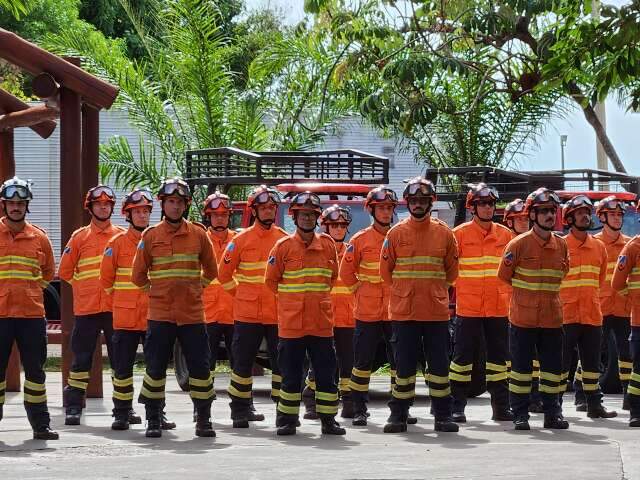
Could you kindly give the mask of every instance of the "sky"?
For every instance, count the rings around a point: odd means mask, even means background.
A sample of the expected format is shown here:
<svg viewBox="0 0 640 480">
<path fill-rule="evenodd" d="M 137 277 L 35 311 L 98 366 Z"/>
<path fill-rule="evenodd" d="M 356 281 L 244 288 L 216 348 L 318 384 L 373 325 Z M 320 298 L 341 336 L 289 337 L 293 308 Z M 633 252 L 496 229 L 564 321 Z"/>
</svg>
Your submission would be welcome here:
<svg viewBox="0 0 640 480">
<path fill-rule="evenodd" d="M 568 135 L 565 151 L 565 168 L 596 168 L 596 139 L 595 134 L 580 110 L 576 109 L 565 118 L 554 120 L 545 126 L 545 134 L 534 144 L 528 145 L 519 166 L 523 170 L 538 170 L 559 169 L 561 165 L 560 135 Z M 607 132 L 619 156 L 630 174 L 640 176 L 640 113 L 628 113 L 616 103 L 615 98 L 609 98 L 606 103 Z M 287 23 L 294 24 L 304 18 L 303 0 L 247 0 L 248 7 L 253 9 L 274 8 L 281 10 Z M 629 2 L 624 0 L 607 0 L 603 3 L 619 6 Z"/>
</svg>

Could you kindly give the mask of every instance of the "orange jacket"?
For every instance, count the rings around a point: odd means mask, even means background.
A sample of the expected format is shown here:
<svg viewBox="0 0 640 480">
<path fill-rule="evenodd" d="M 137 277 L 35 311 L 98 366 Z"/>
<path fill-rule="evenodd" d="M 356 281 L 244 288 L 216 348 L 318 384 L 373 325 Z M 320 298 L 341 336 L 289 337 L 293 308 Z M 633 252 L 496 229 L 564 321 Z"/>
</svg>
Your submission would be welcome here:
<svg viewBox="0 0 640 480">
<path fill-rule="evenodd" d="M 233 324 L 233 294 L 235 291 L 235 281 L 231 280 L 226 286 L 227 290 L 220 283 L 219 279 L 215 279 L 204 291 L 203 296 L 205 311 L 205 321 L 208 323 Z M 233 230 L 228 230 L 225 238 L 221 239 L 210 229 L 206 232 L 212 244 L 216 258 L 219 261 L 226 247 L 237 234 Z"/>
<path fill-rule="evenodd" d="M 141 235 L 139 231 L 131 227 L 125 232 L 118 234 L 110 240 L 104 252 L 100 269 L 100 279 L 103 289 L 111 294 L 113 306 L 113 325 L 114 329 L 144 331 L 147 327 L 147 318 L 149 301 L 148 294 L 132 283 L 131 277 L 133 262 Z"/>
<path fill-rule="evenodd" d="M 331 292 L 331 298 L 333 310 L 334 326 L 352 328 L 355 326 L 354 311 L 354 287 L 348 287 L 339 277 L 335 282 Z M 340 262 L 344 256 L 346 249 L 345 243 L 340 242 L 336 242 L 336 246 L 338 257 L 338 262 Z"/>
<path fill-rule="evenodd" d="M 331 337 L 333 333 L 333 319 L 330 292 L 332 285 L 338 276 L 338 262 L 335 244 L 332 238 L 325 234 L 315 234 L 311 243 L 307 246 L 300 236 L 296 233 L 278 241 L 270 253 L 265 274 L 265 284 L 278 298 L 278 335 L 283 338 L 297 338 L 308 336 Z"/>
<path fill-rule="evenodd" d="M 458 259 L 457 244 L 454 234 L 444 222 L 428 217 L 422 223 L 409 217 L 396 225 L 389 230 L 382 249 L 380 260 L 380 276 L 392 288 L 389 306 L 389 318 L 393 320 L 442 321 L 449 319 L 449 305 L 448 286 L 452 284 L 458 275 Z"/>
<path fill-rule="evenodd" d="M 202 298 L 203 288 L 211 283 L 217 276 L 216 260 L 211 243 L 203 227 L 188 221 L 182 221 L 177 228 L 165 220 L 144 231 L 134 259 L 132 278 L 134 284 L 143 288 L 150 286 L 148 319 L 173 323 L 179 325 L 200 323 L 204 322 L 204 308 Z"/>
<path fill-rule="evenodd" d="M 100 281 L 100 267 L 102 256 L 108 242 L 117 234 L 126 231 L 122 228 L 110 223 L 103 229 L 92 223 L 75 231 L 69 240 L 63 252 L 58 269 L 58 276 L 63 280 L 71 284 L 73 291 L 74 315 L 87 315 L 112 311 L 112 304 L 111 297 L 102 287 Z"/>
<path fill-rule="evenodd" d="M 347 245 L 346 249 L 340 264 L 340 278 L 344 285 L 355 290 L 355 300 L 354 317 L 358 320 L 366 322 L 374 322 L 388 319 L 389 287 L 382 282 L 379 270 L 380 252 L 386 235 L 380 232 L 372 225 L 355 234 Z"/>
<path fill-rule="evenodd" d="M 577 323 L 596 326 L 602 326 L 602 314 L 600 304 L 600 286 L 606 281 L 607 267 L 607 254 L 603 243 L 589 235 L 583 243 L 578 239 L 570 232 L 565 238 L 569 250 L 570 268 L 568 274 L 562 281 L 560 288 L 560 295 L 563 312 L 563 324 Z"/>
<path fill-rule="evenodd" d="M 507 317 L 511 288 L 497 278 L 498 269 L 505 247 L 512 239 L 514 235 L 508 228 L 493 222 L 489 230 L 484 230 L 475 220 L 457 226 L 453 231 L 458 245 L 459 270 L 456 282 L 456 311 L 459 315 L 469 317 Z"/>
<path fill-rule="evenodd" d="M 631 308 L 631 326 L 640 326 L 640 234 L 629 241 L 622 250 L 617 262 L 611 284 L 612 288 L 621 294 L 628 295 L 629 301 Z"/>
<path fill-rule="evenodd" d="M 251 323 L 268 324 L 277 324 L 276 297 L 272 291 L 264 285 L 264 275 L 270 252 L 278 240 L 289 235 L 283 230 L 275 226 L 265 230 L 258 222 L 239 233 L 225 248 L 223 257 L 219 259 L 218 270 L 220 283 L 229 289 L 234 278 L 237 283 L 233 304 L 233 314 L 234 320 Z"/>
<path fill-rule="evenodd" d="M 569 270 L 569 260 L 568 249 L 565 239 L 553 234 L 545 242 L 533 229 L 514 238 L 506 247 L 498 272 L 498 278 L 513 286 L 509 312 L 510 323 L 522 328 L 559 328 L 563 325 L 561 304 L 559 294 L 561 282 Z"/>
<path fill-rule="evenodd" d="M 55 265 L 51 244 L 45 232 L 38 227 L 26 222 L 22 231 L 15 233 L 7 226 L 4 219 L 0 219 L 0 318 L 42 318 L 45 314 L 42 291 L 54 277 Z"/>
<path fill-rule="evenodd" d="M 621 233 L 617 239 L 610 238 L 604 230 L 593 236 L 603 242 L 607 251 L 608 263 L 606 282 L 600 286 L 600 302 L 603 316 L 613 315 L 620 317 L 630 317 L 631 307 L 629 300 L 626 296 L 621 295 L 612 288 L 610 283 L 612 279 L 618 257 L 625 246 L 631 238 Z"/>
</svg>

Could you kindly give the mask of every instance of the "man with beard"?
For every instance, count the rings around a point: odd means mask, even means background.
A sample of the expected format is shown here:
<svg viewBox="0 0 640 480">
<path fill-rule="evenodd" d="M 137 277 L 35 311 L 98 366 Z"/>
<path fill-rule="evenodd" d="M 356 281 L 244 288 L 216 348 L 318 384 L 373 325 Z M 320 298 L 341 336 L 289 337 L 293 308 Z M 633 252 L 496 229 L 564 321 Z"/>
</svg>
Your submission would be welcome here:
<svg viewBox="0 0 640 480">
<path fill-rule="evenodd" d="M 149 289 L 149 305 L 147 333 L 144 348 L 146 370 L 138 401 L 145 405 L 147 424 L 146 437 L 162 437 L 162 410 L 165 400 L 166 369 L 173 352 L 174 341 L 179 341 L 187 363 L 189 374 L 189 391 L 196 413 L 195 435 L 201 437 L 216 437 L 211 422 L 211 407 L 214 395 L 209 366 L 209 349 L 207 340 L 202 292 L 217 276 L 216 260 L 211 243 L 203 227 L 185 219 L 192 199 L 189 186 L 179 177 L 162 181 L 157 197 L 161 202 L 163 221 L 145 230 L 138 245 L 131 274 L 132 282 L 140 288 Z"/>
<path fill-rule="evenodd" d="M 252 373 L 254 362 L 263 338 L 266 339 L 272 374 L 272 386 L 271 397 L 275 403 L 279 400 L 281 379 L 277 358 L 278 332 L 276 305 L 276 295 L 264 284 L 264 275 L 269 253 L 278 240 L 287 236 L 286 232 L 274 224 L 281 200 L 278 192 L 263 185 L 255 188 L 248 197 L 247 205 L 255 221 L 253 225 L 240 233 L 227 245 L 219 262 L 219 281 L 227 289 L 231 289 L 234 278 L 237 283 L 233 304 L 234 330 L 232 345 L 233 370 L 228 391 L 230 397 L 231 416 L 234 428 L 249 428 L 249 421 L 264 421 L 264 415 L 256 413 L 253 408 L 252 391 L 253 378 Z"/>
<path fill-rule="evenodd" d="M 134 256 L 143 231 L 148 227 L 153 205 L 152 193 L 146 189 L 135 189 L 125 197 L 121 210 L 130 226 L 127 231 L 116 235 L 108 244 L 105 250 L 101 264 L 100 277 L 103 288 L 112 295 L 114 332 L 112 337 L 113 351 L 113 412 L 114 420 L 111 427 L 114 430 L 127 430 L 133 418 L 140 418 L 133 413 L 132 404 L 134 392 L 133 381 L 133 368 L 139 343 L 144 343 L 147 326 L 148 304 L 148 292 L 141 290 L 131 282 L 131 274 Z M 162 428 L 166 430 L 175 428 L 175 423 L 166 421 L 163 414 Z"/>
<path fill-rule="evenodd" d="M 25 220 L 33 196 L 30 183 L 16 177 L 3 183 L 0 192 L 0 204 L 7 215 L 0 219 L 0 420 L 2 420 L 6 386 L 5 375 L 14 340 L 17 344 L 25 376 L 24 389 L 24 404 L 28 419 L 33 429 L 33 438 L 43 440 L 58 440 L 58 434 L 50 429 L 50 417 L 47 405 L 44 365 L 47 355 L 46 323 L 42 289 L 53 279 L 55 264 L 51 244 L 45 232 Z"/>
<path fill-rule="evenodd" d="M 568 422 L 563 418 L 559 395 L 562 390 L 562 312 L 559 295 L 561 281 L 569 270 L 569 256 L 566 241 L 553 233 L 558 207 L 560 203 L 558 196 L 552 190 L 542 187 L 528 195 L 525 204 L 525 211 L 534 224 L 532 230 L 516 237 L 507 246 L 498 270 L 498 277 L 513 287 L 509 310 L 510 332 L 510 348 L 512 363 L 509 382 L 510 405 L 514 415 L 515 430 L 530 430 L 528 409 L 530 404 L 532 376 L 532 363 L 537 350 L 541 369 L 539 389 L 543 404 L 545 428 L 568 429 Z"/>
<path fill-rule="evenodd" d="M 599 297 L 600 287 L 606 280 L 607 270 L 607 254 L 604 244 L 587 233 L 590 226 L 593 206 L 589 198 L 583 195 L 577 195 L 569 200 L 563 207 L 562 212 L 563 223 L 571 228 L 565 239 L 569 249 L 570 269 L 560 286 L 560 297 L 562 302 L 564 339 L 563 348 L 563 376 L 565 380 L 562 385 L 561 398 L 567 382 L 574 351 L 577 346 L 581 367 L 580 378 L 576 382 L 577 386 L 576 397 L 581 390 L 586 397 L 588 418 L 611 418 L 617 416 L 615 411 L 607 411 L 602 404 L 602 395 L 598 381 L 600 376 L 600 361 L 602 330 L 602 316 Z"/>
<path fill-rule="evenodd" d="M 453 399 L 453 420 L 459 423 L 466 422 L 465 408 L 472 374 L 474 354 L 479 339 L 483 339 L 486 346 L 486 377 L 487 389 L 491 395 L 492 419 L 496 421 L 511 421 L 513 416 L 509 409 L 507 373 L 508 343 L 508 304 L 510 288 L 497 278 L 497 269 L 506 245 L 512 238 L 511 230 L 492 221 L 499 195 L 496 190 L 480 182 L 468 191 L 465 207 L 473 213 L 473 219 L 453 229 L 458 245 L 459 271 L 456 287 L 456 317 L 453 355 L 450 367 L 450 376 Z"/>
<path fill-rule="evenodd" d="M 73 355 L 73 360 L 64 393 L 64 405 L 66 409 L 65 425 L 79 425 L 84 404 L 94 352 L 101 334 L 103 332 L 110 361 L 113 365 L 112 337 L 113 333 L 111 296 L 103 289 L 100 280 L 100 264 L 107 244 L 115 235 L 125 231 L 121 227 L 112 225 L 111 218 L 115 202 L 115 194 L 109 186 L 99 185 L 87 191 L 83 207 L 90 212 L 91 218 L 90 224 L 75 231 L 72 235 L 63 251 L 58 270 L 58 277 L 72 285 L 75 321 L 70 342 Z M 132 416 L 129 423 L 141 423 L 141 418 Z"/>
<path fill-rule="evenodd" d="M 436 198 L 435 188 L 431 182 L 421 177 L 416 177 L 408 181 L 403 193 L 411 216 L 390 229 L 383 244 L 380 259 L 380 276 L 390 288 L 389 316 L 391 320 L 397 372 L 396 380 L 389 405 L 391 412 L 384 429 L 385 433 L 406 432 L 409 407 L 415 395 L 416 366 L 423 350 L 429 372 L 427 377 L 431 401 L 431 410 L 435 418 L 435 430 L 443 432 L 457 432 L 459 427 L 452 419 L 452 400 L 449 382 L 449 303 L 448 288 L 458 277 L 458 255 L 455 235 L 443 221 L 431 218 L 430 213 Z"/>
</svg>

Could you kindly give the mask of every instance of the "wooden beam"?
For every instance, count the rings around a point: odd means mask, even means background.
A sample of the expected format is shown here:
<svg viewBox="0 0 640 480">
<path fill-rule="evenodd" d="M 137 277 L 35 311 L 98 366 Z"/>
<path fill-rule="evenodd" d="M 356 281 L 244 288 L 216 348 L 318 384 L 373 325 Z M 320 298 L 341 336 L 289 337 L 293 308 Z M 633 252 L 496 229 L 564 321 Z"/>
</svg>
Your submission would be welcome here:
<svg viewBox="0 0 640 480">
<path fill-rule="evenodd" d="M 12 178 L 15 174 L 14 140 L 14 131 L 8 131 L 6 132 L 0 132 L 0 183 L 8 179 Z"/>
<path fill-rule="evenodd" d="M 59 85 L 56 81 L 54 77 L 48 73 L 43 72 L 35 77 L 32 81 L 32 90 L 35 95 L 42 99 L 50 99 L 58 96 L 59 92 Z"/>
<path fill-rule="evenodd" d="M 0 113 L 5 114 L 28 109 L 29 105 L 11 94 L 0 88 Z M 57 126 L 56 122 L 49 120 L 29 127 L 42 138 L 46 139 L 51 135 Z"/>
<path fill-rule="evenodd" d="M 0 132 L 22 127 L 29 127 L 40 124 L 46 121 L 51 121 L 55 119 L 59 116 L 59 111 L 46 105 L 37 105 L 15 112 L 7 113 L 3 115 L 0 115 Z"/>
<path fill-rule="evenodd" d="M 110 108 L 114 102 L 119 92 L 118 88 L 86 72 L 80 68 L 49 52 L 25 40 L 13 33 L 0 28 L 0 57 L 28 72 L 35 76 L 45 72 L 50 74 L 64 87 L 77 93 L 86 101 L 100 108 Z"/>
</svg>

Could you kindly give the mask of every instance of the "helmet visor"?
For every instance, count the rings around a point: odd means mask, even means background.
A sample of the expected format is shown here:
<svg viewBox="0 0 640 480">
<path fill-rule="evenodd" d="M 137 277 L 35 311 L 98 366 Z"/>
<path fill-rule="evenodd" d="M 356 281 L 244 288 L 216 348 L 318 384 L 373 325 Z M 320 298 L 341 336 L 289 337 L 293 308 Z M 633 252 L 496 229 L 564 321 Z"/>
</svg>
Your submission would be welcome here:
<svg viewBox="0 0 640 480">
<path fill-rule="evenodd" d="M 297 206 L 303 206 L 309 204 L 315 208 L 321 208 L 321 203 L 320 199 L 316 194 L 310 193 L 302 193 L 295 196 L 293 200 L 293 204 Z"/>
<path fill-rule="evenodd" d="M 230 210 L 232 208 L 230 200 L 226 198 L 214 198 L 206 205 L 206 209 L 215 210 L 222 208 Z"/>
<path fill-rule="evenodd" d="M 352 219 L 351 213 L 347 210 L 339 209 L 335 209 L 328 213 L 325 218 L 325 221 L 338 222 L 342 218 L 345 223 L 351 223 Z"/>
<path fill-rule="evenodd" d="M 424 183 L 420 183 L 416 182 L 408 185 L 407 192 L 408 195 L 411 196 L 417 195 L 419 193 L 425 196 L 432 196 L 434 193 L 432 189 L 428 184 Z"/>
<path fill-rule="evenodd" d="M 558 196 L 555 192 L 549 191 L 542 191 L 537 194 L 534 198 L 534 203 L 548 203 L 553 202 L 558 205 L 560 204 L 560 200 Z"/>
<path fill-rule="evenodd" d="M 371 199 L 377 201 L 383 201 L 388 199 L 393 202 L 397 202 L 398 200 L 396 193 L 392 189 L 382 188 L 377 190 L 372 191 L 371 195 Z"/>
<path fill-rule="evenodd" d="M 106 196 L 111 199 L 115 201 L 115 195 L 113 191 L 110 187 L 106 186 L 98 186 L 91 190 L 89 196 L 89 200 L 96 200 L 103 196 Z"/>
<path fill-rule="evenodd" d="M 4 189 L 3 198 L 10 199 L 16 196 L 22 200 L 28 200 L 30 197 L 30 193 L 27 187 L 20 185 L 10 185 Z"/>
<path fill-rule="evenodd" d="M 281 200 L 278 194 L 273 191 L 267 190 L 258 194 L 255 198 L 253 203 L 260 205 L 268 203 L 270 201 L 276 204 L 280 204 Z"/>
<path fill-rule="evenodd" d="M 133 203 L 138 203 L 145 199 L 150 202 L 152 203 L 153 201 L 153 197 L 152 193 L 148 190 L 144 189 L 140 190 L 137 190 L 131 193 L 129 196 L 128 200 Z"/>
</svg>

